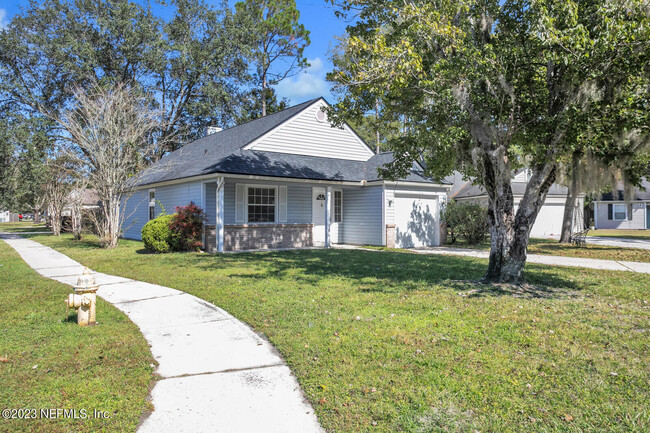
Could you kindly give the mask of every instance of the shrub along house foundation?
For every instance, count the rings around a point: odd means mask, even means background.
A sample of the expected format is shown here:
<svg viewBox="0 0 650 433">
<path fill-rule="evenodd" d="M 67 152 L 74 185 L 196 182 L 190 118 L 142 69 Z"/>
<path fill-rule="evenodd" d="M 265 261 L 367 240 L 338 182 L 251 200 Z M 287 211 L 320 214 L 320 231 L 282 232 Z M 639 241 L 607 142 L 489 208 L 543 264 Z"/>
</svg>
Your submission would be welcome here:
<svg viewBox="0 0 650 433">
<path fill-rule="evenodd" d="M 124 237 L 138 239 L 143 225 L 164 210 L 171 213 L 176 206 L 194 202 L 206 211 L 207 221 L 204 238 L 207 252 L 286 248 L 327 247 L 333 244 L 378 245 L 413 247 L 438 245 L 440 241 L 440 205 L 445 201 L 448 186 L 424 176 L 422 168 L 415 163 L 409 176 L 398 181 L 387 181 L 379 177 L 377 169 L 392 160 L 392 153 L 375 154 L 349 126 L 333 129 L 323 109 L 328 103 L 320 98 L 241 125 L 205 136 L 166 156 L 139 175 L 136 192 L 125 205 Z"/>
</svg>

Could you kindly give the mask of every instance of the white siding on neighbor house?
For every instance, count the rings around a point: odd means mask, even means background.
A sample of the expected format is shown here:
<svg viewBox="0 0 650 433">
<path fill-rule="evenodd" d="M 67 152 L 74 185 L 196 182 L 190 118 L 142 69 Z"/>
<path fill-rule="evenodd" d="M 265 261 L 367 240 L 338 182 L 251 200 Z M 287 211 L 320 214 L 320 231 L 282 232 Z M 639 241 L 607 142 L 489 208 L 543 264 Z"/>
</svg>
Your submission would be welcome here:
<svg viewBox="0 0 650 433">
<path fill-rule="evenodd" d="M 562 226 L 564 210 L 564 199 L 561 199 L 560 202 L 555 202 L 548 198 L 540 210 L 530 233 L 530 237 L 537 238 L 556 237 L 560 235 Z M 517 199 L 517 204 L 515 207 L 515 211 L 517 210 L 520 199 Z"/>
<path fill-rule="evenodd" d="M 595 212 L 595 229 L 645 229 L 647 224 L 646 217 L 646 202 L 635 201 L 626 204 L 623 200 L 619 202 L 597 202 Z M 628 219 L 624 220 L 620 220 L 608 219 L 608 204 L 615 204 L 625 204 L 628 214 Z M 633 207 L 632 219 L 630 221 L 629 208 L 630 203 Z"/>
<path fill-rule="evenodd" d="M 235 217 L 235 184 L 241 184 L 279 186 L 287 186 L 287 219 L 286 224 L 307 224 L 311 223 L 312 204 L 312 184 L 304 183 L 277 182 L 226 178 L 224 188 L 224 211 L 225 219 L 224 224 L 228 225 L 239 224 L 243 222 L 236 222 Z M 276 208 L 276 217 L 278 214 Z"/>
<path fill-rule="evenodd" d="M 558 237 L 561 233 L 562 222 L 563 220 L 564 206 L 566 198 L 563 196 L 547 196 L 544 204 L 537 215 L 535 222 L 531 230 L 530 237 L 537 238 L 541 238 Z M 470 198 L 456 199 L 460 202 L 467 203 L 475 203 L 487 208 L 489 200 L 485 197 L 472 197 Z M 519 195 L 514 198 L 515 213 L 517 211 L 521 198 Z M 581 197 L 579 200 L 584 201 Z"/>
<path fill-rule="evenodd" d="M 141 190 L 136 192 L 122 204 L 124 214 L 123 233 L 124 238 L 140 240 L 142 227 L 145 225 L 148 220 L 148 190 Z"/>
<path fill-rule="evenodd" d="M 382 245 L 382 207 L 382 186 L 372 186 L 374 187 L 352 188 L 343 188 L 343 209 L 342 242 L 346 244 L 367 245 Z"/>
<path fill-rule="evenodd" d="M 248 149 L 322 157 L 352 160 L 365 161 L 372 157 L 373 153 L 349 127 L 345 126 L 344 129 L 332 128 L 329 121 L 319 122 L 316 117 L 317 112 L 321 110 L 321 106 L 326 106 L 325 101 L 318 101 L 285 123 L 246 147 Z"/>
</svg>

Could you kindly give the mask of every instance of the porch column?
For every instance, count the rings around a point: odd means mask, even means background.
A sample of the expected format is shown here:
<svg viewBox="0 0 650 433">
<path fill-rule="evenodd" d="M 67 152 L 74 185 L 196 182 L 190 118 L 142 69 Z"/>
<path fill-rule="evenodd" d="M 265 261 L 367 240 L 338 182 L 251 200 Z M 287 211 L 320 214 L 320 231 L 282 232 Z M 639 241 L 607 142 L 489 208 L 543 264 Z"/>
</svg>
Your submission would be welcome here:
<svg viewBox="0 0 650 433">
<path fill-rule="evenodd" d="M 217 181 L 216 196 L 216 235 L 217 251 L 222 254 L 224 250 L 224 189 L 225 181 L 223 177 L 219 177 Z"/>
<path fill-rule="evenodd" d="M 331 243 L 330 236 L 330 207 L 332 191 L 332 187 L 327 187 L 326 191 L 325 210 L 325 248 L 329 248 Z"/>
</svg>

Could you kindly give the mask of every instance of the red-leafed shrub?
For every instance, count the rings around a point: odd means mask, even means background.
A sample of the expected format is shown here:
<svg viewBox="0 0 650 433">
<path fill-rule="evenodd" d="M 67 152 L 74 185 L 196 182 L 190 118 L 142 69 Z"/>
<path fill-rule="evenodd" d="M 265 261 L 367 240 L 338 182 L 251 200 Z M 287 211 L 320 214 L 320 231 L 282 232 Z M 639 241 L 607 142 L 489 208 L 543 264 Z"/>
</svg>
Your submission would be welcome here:
<svg viewBox="0 0 650 433">
<path fill-rule="evenodd" d="M 189 205 L 177 207 L 170 224 L 170 228 L 172 232 L 173 240 L 173 249 L 179 251 L 197 251 L 203 247 L 202 240 L 202 236 L 205 217 L 204 211 L 191 201 Z"/>
</svg>

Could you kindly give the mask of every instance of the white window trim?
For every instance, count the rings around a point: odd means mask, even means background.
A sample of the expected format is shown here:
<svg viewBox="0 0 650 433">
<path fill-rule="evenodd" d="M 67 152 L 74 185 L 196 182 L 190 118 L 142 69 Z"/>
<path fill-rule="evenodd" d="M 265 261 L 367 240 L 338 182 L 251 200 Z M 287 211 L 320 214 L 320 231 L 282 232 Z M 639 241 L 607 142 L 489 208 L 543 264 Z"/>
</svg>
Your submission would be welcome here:
<svg viewBox="0 0 650 433">
<path fill-rule="evenodd" d="M 331 223 L 334 224 L 342 224 L 343 222 L 343 190 L 341 189 L 333 189 L 332 191 L 331 216 Z M 336 192 L 340 192 L 341 196 L 341 220 L 339 221 L 335 221 L 335 204 L 336 200 L 335 198 Z"/>
<path fill-rule="evenodd" d="M 156 218 L 155 213 L 156 196 L 155 192 L 155 188 L 152 188 L 148 190 L 147 198 L 148 200 L 148 219 L 149 221 Z M 152 206 L 154 209 L 153 216 L 152 218 L 151 210 Z M 151 194 L 153 191 L 154 197 L 152 201 L 151 197 Z"/>
<path fill-rule="evenodd" d="M 279 216 L 279 196 L 278 185 L 258 184 L 245 184 L 244 220 L 244 224 L 267 225 L 273 225 L 278 224 Z M 248 194 L 249 188 L 259 188 L 274 189 L 275 191 L 274 218 L 274 222 L 249 222 L 248 219 Z"/>
<path fill-rule="evenodd" d="M 618 221 L 624 221 L 628 219 L 628 213 L 627 204 L 623 203 L 623 204 L 618 203 L 614 203 L 613 205 L 612 212 L 612 219 Z M 622 206 L 624 210 L 625 216 L 624 218 L 616 218 L 616 206 Z"/>
</svg>

